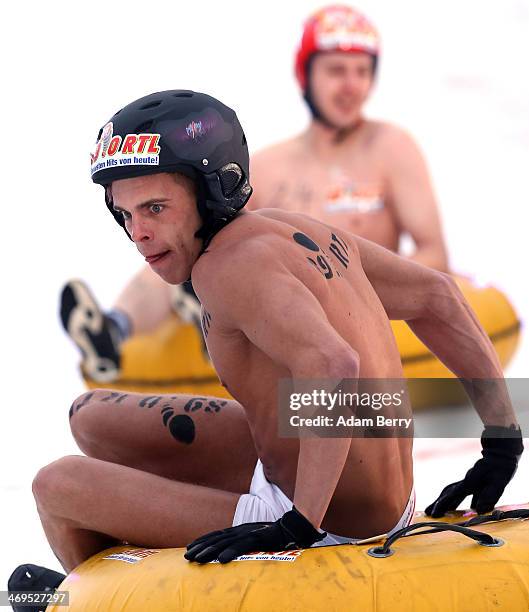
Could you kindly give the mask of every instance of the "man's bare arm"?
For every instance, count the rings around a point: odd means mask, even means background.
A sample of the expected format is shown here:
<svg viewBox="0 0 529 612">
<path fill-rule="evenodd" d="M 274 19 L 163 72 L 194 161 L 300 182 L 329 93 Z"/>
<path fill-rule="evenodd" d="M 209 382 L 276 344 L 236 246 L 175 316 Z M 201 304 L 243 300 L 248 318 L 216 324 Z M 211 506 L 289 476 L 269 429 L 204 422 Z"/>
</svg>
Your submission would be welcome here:
<svg viewBox="0 0 529 612">
<path fill-rule="evenodd" d="M 466 382 L 467 390 L 474 401 L 474 406 L 485 424 L 507 426 L 517 422 L 503 380 L 503 373 L 493 345 L 454 280 L 449 276 L 398 256 L 371 242 L 355 237 L 364 271 L 379 296 L 389 318 L 405 320 L 412 330 L 421 340 L 456 376 Z M 499 382 L 491 387 L 485 397 L 478 398 L 476 379 Z"/>
<path fill-rule="evenodd" d="M 448 261 L 438 208 L 427 167 L 423 156 L 416 144 L 408 134 L 395 128 L 388 128 L 386 151 L 389 157 L 387 165 L 389 169 L 388 184 L 390 203 L 393 207 L 402 231 L 408 233 L 414 241 L 416 250 L 410 258 L 411 260 L 444 272 L 448 271 Z"/>
<path fill-rule="evenodd" d="M 288 369 L 293 380 L 310 379 L 332 379 L 357 378 L 359 370 L 359 356 L 330 324 L 323 308 L 306 286 L 288 272 L 277 269 L 277 259 L 272 265 L 267 263 L 272 259 L 270 254 L 246 253 L 245 260 L 237 263 L 238 277 L 235 283 L 233 273 L 219 274 L 215 282 L 221 283 L 223 288 L 222 313 L 223 320 L 229 320 L 230 326 L 242 331 L 253 344 L 269 356 L 275 363 Z M 294 500 L 295 507 L 316 527 L 320 526 L 343 469 L 352 439 L 307 438 L 301 437 Z"/>
</svg>

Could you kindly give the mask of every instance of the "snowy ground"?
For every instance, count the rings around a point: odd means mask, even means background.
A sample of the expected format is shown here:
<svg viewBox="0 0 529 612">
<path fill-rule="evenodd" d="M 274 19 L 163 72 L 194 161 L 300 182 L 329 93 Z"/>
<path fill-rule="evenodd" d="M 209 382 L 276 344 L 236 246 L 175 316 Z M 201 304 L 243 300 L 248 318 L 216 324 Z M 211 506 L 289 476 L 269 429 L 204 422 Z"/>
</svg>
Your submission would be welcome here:
<svg viewBox="0 0 529 612">
<path fill-rule="evenodd" d="M 292 57 L 304 15 L 320 5 L 315 1 L 251 3 L 235 0 L 224 2 L 178 3 L 153 0 L 147 6 L 137 1 L 74 5 L 53 1 L 12 5 L 5 13 L 6 32 L 0 43 L 4 57 L 2 110 L 5 141 L 0 153 L 4 179 L 2 204 L 3 236 L 2 383 L 0 465 L 0 537 L 4 548 L 0 560 L 0 590 L 15 564 L 30 561 L 58 568 L 40 529 L 30 490 L 31 479 L 39 467 L 62 455 L 77 452 L 69 434 L 66 414 L 73 398 L 84 389 L 77 372 L 77 355 L 62 334 L 57 317 L 57 295 L 63 281 L 73 275 L 88 279 L 106 306 L 110 305 L 120 285 L 140 265 L 136 252 L 107 216 L 100 191 L 89 182 L 88 157 L 100 125 L 121 105 L 150 91 L 179 87 L 208 91 L 237 109 L 253 151 L 303 128 L 307 118 L 292 76 Z M 414 0 L 363 0 L 355 3 L 373 18 L 383 35 L 384 51 L 377 88 L 370 105 L 370 114 L 408 127 L 426 153 L 439 197 L 453 268 L 496 283 L 511 297 L 523 321 L 529 315 L 529 297 L 524 266 L 527 256 L 527 147 L 529 143 L 529 88 L 524 57 L 529 57 L 529 3 L 525 0 L 447 0 L 442 3 Z M 480 454 L 478 442 L 417 440 L 416 482 L 419 509 L 424 507 L 446 483 L 459 479 Z M 506 503 L 529 501 L 529 454 L 502 500 Z M 525 337 L 508 375 L 525 378 L 529 361 L 529 343 Z"/>
</svg>

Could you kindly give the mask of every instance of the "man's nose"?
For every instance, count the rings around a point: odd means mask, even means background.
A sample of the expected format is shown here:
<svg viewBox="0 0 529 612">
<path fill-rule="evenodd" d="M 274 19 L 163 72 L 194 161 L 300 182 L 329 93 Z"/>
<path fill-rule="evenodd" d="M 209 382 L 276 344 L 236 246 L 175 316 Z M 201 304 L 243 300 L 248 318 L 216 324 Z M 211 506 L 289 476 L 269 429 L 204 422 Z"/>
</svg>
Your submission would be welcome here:
<svg viewBox="0 0 529 612">
<path fill-rule="evenodd" d="M 134 219 L 133 217 L 130 223 L 130 232 L 132 240 L 137 243 L 151 240 L 153 236 L 148 224 L 140 218 Z"/>
<path fill-rule="evenodd" d="M 349 90 L 354 90 L 358 89 L 361 80 L 358 74 L 353 71 L 349 71 L 346 75 L 344 81 L 344 86 Z"/>
</svg>

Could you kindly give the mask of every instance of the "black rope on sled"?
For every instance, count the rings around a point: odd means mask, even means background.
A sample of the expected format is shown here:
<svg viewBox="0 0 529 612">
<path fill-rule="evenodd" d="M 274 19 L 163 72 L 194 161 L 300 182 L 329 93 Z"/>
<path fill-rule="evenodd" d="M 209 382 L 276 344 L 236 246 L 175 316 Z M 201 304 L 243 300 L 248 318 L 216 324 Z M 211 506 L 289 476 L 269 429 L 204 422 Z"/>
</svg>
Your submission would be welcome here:
<svg viewBox="0 0 529 612">
<path fill-rule="evenodd" d="M 445 531 L 451 531 L 459 533 L 472 539 L 485 546 L 497 546 L 503 543 L 499 538 L 495 538 L 489 534 L 472 529 L 469 527 L 481 524 L 495 522 L 512 519 L 529 519 L 529 509 L 517 509 L 507 511 L 495 510 L 491 514 L 473 517 L 473 518 L 459 523 L 429 522 L 423 522 L 410 525 L 397 531 L 387 538 L 382 546 L 370 548 L 368 552 L 371 556 L 380 557 L 386 557 L 392 555 L 391 545 L 397 540 L 403 537 L 407 537 Z"/>
<path fill-rule="evenodd" d="M 507 511 L 495 510 L 490 514 L 486 515 L 480 515 L 463 522 L 454 523 L 463 526 L 472 526 L 485 523 L 501 521 L 511 519 L 529 519 L 529 509 L 516 509 Z"/>
</svg>

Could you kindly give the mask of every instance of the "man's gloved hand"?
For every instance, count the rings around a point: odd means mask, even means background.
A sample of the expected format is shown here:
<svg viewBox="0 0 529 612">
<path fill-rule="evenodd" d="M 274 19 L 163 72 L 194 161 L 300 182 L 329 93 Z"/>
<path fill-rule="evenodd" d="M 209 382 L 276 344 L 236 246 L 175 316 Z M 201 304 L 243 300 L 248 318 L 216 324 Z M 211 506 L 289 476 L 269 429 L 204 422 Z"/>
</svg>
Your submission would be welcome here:
<svg viewBox="0 0 529 612">
<path fill-rule="evenodd" d="M 187 560 L 205 563 L 218 559 L 221 563 L 226 563 L 245 553 L 260 551 L 280 551 L 301 548 L 308 548 L 318 541 L 322 540 L 327 534 L 321 533 L 294 507 L 278 520 L 274 522 L 262 522 L 246 523 L 233 527 L 209 533 L 195 540 L 187 546 L 187 551 L 184 556 Z"/>
<path fill-rule="evenodd" d="M 480 514 L 492 511 L 517 469 L 518 460 L 524 450 L 520 428 L 493 426 L 486 426 L 481 437 L 482 451 L 482 458 L 469 470 L 463 480 L 446 486 L 436 500 L 425 509 L 425 513 L 435 518 L 443 516 L 447 511 L 455 510 L 468 495 L 473 495 L 471 508 Z"/>
</svg>

